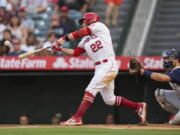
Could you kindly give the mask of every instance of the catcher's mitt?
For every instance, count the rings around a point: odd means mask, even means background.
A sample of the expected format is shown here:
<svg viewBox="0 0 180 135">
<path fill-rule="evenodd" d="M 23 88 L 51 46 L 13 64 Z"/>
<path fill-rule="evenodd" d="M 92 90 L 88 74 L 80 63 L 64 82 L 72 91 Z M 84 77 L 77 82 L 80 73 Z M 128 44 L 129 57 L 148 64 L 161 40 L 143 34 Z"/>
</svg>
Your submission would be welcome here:
<svg viewBox="0 0 180 135">
<path fill-rule="evenodd" d="M 129 64 L 129 73 L 132 75 L 140 75 L 141 71 L 141 68 L 143 68 L 142 65 L 139 60 L 135 57 L 131 57 Z"/>
</svg>

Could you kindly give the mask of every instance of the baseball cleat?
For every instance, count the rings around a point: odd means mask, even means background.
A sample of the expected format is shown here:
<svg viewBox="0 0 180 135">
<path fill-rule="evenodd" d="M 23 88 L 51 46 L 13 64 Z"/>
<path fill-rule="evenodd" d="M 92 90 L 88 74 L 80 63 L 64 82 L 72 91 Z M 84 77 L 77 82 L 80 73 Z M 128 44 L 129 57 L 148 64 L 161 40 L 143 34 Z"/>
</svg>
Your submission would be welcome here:
<svg viewBox="0 0 180 135">
<path fill-rule="evenodd" d="M 63 126 L 78 126 L 82 125 L 82 118 L 77 118 L 73 116 L 71 118 L 66 121 L 61 122 L 60 125 Z"/>
<path fill-rule="evenodd" d="M 180 123 L 180 110 L 177 114 L 172 116 L 169 121 L 169 124 L 174 125 L 179 125 Z"/>
<path fill-rule="evenodd" d="M 136 112 L 140 118 L 140 125 L 144 125 L 147 124 L 146 118 L 147 112 L 147 105 L 144 101 L 143 103 L 139 103 L 139 107 L 137 111 L 136 109 Z"/>
<path fill-rule="evenodd" d="M 176 114 L 172 114 L 169 118 L 169 122 L 174 119 L 175 115 Z"/>
</svg>

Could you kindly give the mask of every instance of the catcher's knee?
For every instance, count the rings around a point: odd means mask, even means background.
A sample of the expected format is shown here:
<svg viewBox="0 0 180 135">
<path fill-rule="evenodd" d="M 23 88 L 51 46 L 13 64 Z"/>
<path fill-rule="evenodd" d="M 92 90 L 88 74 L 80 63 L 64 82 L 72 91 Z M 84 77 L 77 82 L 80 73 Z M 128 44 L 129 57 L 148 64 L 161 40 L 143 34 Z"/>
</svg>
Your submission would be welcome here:
<svg viewBox="0 0 180 135">
<path fill-rule="evenodd" d="M 171 113 L 175 114 L 177 111 L 177 110 L 172 104 L 167 102 L 165 95 L 165 90 L 161 89 L 157 89 L 155 92 L 155 97 L 157 101 L 163 109 Z"/>
<path fill-rule="evenodd" d="M 105 99 L 104 100 L 105 104 L 111 106 L 113 106 L 115 103 L 115 96 L 110 96 L 112 97 L 109 97 Z"/>
<path fill-rule="evenodd" d="M 163 98 L 161 99 L 164 100 L 164 90 L 162 89 L 157 89 L 154 94 L 155 94 L 155 97 L 159 99 L 159 98 Z"/>
<path fill-rule="evenodd" d="M 164 91 L 163 89 L 157 89 L 154 94 L 155 94 L 155 97 L 157 101 L 161 106 L 162 107 L 164 107 L 167 101 L 166 102 Z"/>
</svg>

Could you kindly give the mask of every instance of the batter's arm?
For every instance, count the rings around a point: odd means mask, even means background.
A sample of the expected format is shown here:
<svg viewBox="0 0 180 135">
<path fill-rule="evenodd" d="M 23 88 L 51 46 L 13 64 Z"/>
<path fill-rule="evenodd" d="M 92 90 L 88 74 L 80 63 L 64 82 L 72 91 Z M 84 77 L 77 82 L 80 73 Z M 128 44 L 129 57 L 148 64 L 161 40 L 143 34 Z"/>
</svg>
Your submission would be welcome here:
<svg viewBox="0 0 180 135">
<path fill-rule="evenodd" d="M 85 27 L 79 30 L 68 34 L 64 36 L 59 39 L 58 39 L 56 43 L 53 44 L 58 47 L 59 47 L 63 45 L 65 41 L 76 40 L 77 40 L 82 37 L 89 35 L 91 35 L 91 33 L 92 33 L 90 28 L 89 27 Z"/>
<path fill-rule="evenodd" d="M 61 52 L 62 52 L 68 55 L 73 56 L 79 56 L 85 52 L 85 50 L 83 48 L 79 47 L 78 47 L 74 49 L 62 48 L 61 47 Z"/>
<path fill-rule="evenodd" d="M 150 79 L 161 82 L 170 82 L 171 80 L 171 79 L 168 75 L 154 72 L 147 71 L 143 69 L 141 69 L 141 75 L 145 76 Z"/>
<path fill-rule="evenodd" d="M 91 33 L 92 33 L 90 28 L 89 27 L 85 27 L 83 28 L 79 29 L 81 30 L 75 31 L 64 36 L 64 39 L 67 41 L 72 40 L 76 40 L 82 37 L 89 35 L 91 35 Z"/>
<path fill-rule="evenodd" d="M 65 48 L 61 48 L 61 52 L 62 52 L 68 55 L 73 56 L 74 52 L 74 50 L 72 49 Z"/>
</svg>

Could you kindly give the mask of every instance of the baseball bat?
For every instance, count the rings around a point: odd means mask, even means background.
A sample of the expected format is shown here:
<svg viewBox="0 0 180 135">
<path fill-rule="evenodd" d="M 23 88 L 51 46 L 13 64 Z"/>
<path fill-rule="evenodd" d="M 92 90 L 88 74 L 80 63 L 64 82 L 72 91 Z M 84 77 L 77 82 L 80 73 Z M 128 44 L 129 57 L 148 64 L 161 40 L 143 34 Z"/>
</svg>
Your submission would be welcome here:
<svg viewBox="0 0 180 135">
<path fill-rule="evenodd" d="M 19 59 L 23 59 L 34 55 L 36 53 L 38 53 L 44 50 L 51 48 L 50 45 L 49 47 L 43 48 L 38 49 L 33 51 L 22 54 L 21 53 L 18 57 Z"/>
</svg>

